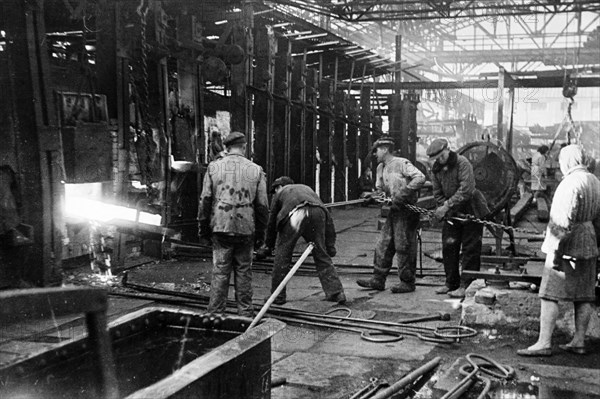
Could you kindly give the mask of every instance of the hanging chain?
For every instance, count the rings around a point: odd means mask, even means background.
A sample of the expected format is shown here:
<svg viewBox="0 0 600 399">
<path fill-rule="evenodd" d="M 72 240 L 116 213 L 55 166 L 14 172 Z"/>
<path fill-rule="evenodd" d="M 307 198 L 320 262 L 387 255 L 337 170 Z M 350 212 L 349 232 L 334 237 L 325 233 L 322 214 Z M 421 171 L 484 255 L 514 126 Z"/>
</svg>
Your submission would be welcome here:
<svg viewBox="0 0 600 399">
<path fill-rule="evenodd" d="M 143 7 L 144 0 L 141 0 L 139 7 L 137 8 L 137 12 L 140 17 L 141 52 L 141 60 L 142 82 L 142 94 L 141 108 L 144 127 L 144 130 L 151 131 L 149 119 L 149 79 L 147 63 L 148 53 L 148 48 L 149 46 L 146 39 L 147 15 L 149 7 Z"/>
<path fill-rule="evenodd" d="M 136 9 L 136 13 L 139 15 L 140 29 L 140 46 L 141 52 L 140 61 L 135 64 L 135 69 L 138 70 L 138 77 L 130 70 L 129 80 L 136 107 L 136 112 L 135 135 L 136 141 L 140 140 L 139 145 L 144 147 L 145 159 L 139 159 L 140 155 L 138 151 L 138 162 L 142 178 L 148 186 L 152 179 L 153 172 L 154 148 L 152 125 L 150 121 L 150 112 L 149 99 L 150 93 L 149 84 L 148 61 L 149 45 L 147 42 L 147 14 L 149 10 L 149 5 L 145 4 L 147 0 L 140 0 L 140 3 Z M 141 118 L 141 124 L 138 118 L 138 114 Z M 139 74 L 141 74 L 141 83 L 139 82 L 140 78 Z"/>
<path fill-rule="evenodd" d="M 462 214 L 458 216 L 445 217 L 441 220 L 450 221 L 471 222 L 484 225 L 491 228 L 501 229 L 508 232 L 519 232 L 531 234 L 541 234 L 539 231 L 513 227 L 478 218 L 473 215 L 466 214 Z M 415 213 L 427 216 L 429 219 L 436 220 L 437 218 L 434 211 L 406 203 L 402 203 L 401 206 Z M 372 198 L 377 202 L 386 205 L 392 205 L 392 202 L 391 198 L 386 197 L 382 194 L 380 195 L 374 195 Z"/>
</svg>

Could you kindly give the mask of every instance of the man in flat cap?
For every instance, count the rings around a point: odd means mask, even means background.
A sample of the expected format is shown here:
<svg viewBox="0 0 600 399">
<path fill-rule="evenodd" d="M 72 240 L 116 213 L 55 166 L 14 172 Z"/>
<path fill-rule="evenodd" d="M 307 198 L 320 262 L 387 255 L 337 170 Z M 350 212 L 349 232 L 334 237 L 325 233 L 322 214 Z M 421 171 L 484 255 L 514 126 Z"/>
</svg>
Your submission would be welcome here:
<svg viewBox="0 0 600 399">
<path fill-rule="evenodd" d="M 440 138 L 433 141 L 427 149 L 427 154 L 433 163 L 431 175 L 434 198 L 438 206 L 435 212 L 437 219 L 444 220 L 442 227 L 442 246 L 443 260 L 446 278 L 445 286 L 435 291 L 439 294 L 446 294 L 455 298 L 464 298 L 466 288 L 472 280 L 461 279 L 459 262 L 462 248 L 462 262 L 463 270 L 480 271 L 481 242 L 484 225 L 468 221 L 463 223 L 455 222 L 450 223 L 446 218 L 462 214 L 470 214 L 480 218 L 486 216 L 489 212 L 484 196 L 476 189 L 473 168 L 468 159 L 449 149 L 448 141 Z"/>
<path fill-rule="evenodd" d="M 394 147 L 394 139 L 384 136 L 376 141 L 373 145 L 373 149 L 376 153 L 378 164 L 376 174 L 376 193 L 384 195 L 392 199 L 392 205 L 385 223 L 382 229 L 376 245 L 374 259 L 374 273 L 372 278 L 357 280 L 358 286 L 384 291 L 387 276 L 392 266 L 394 255 L 398 257 L 398 271 L 400 283 L 392 286 L 391 291 L 395 293 L 407 293 L 415 290 L 415 282 L 417 251 L 417 230 L 419 223 L 419 214 L 409 210 L 402 204 L 414 204 L 418 198 L 418 192 L 425 182 L 425 176 L 409 160 L 393 155 Z"/>
<path fill-rule="evenodd" d="M 264 241 L 264 234 L 268 218 L 268 202 L 265 177 L 261 167 L 245 158 L 246 148 L 246 136 L 239 132 L 232 132 L 223 141 L 228 153 L 222 158 L 210 163 L 204 177 L 198 216 L 200 238 L 212 238 L 213 254 L 213 265 L 210 300 L 207 311 L 215 313 L 224 313 L 229 289 L 230 274 L 234 273 L 235 294 L 239 315 L 252 317 L 254 313 L 252 305 L 252 278 L 251 269 L 253 249 L 261 246 Z"/>
<path fill-rule="evenodd" d="M 327 301 L 342 303 L 346 301 L 344 290 L 331 258 L 336 255 L 335 243 L 336 239 L 336 233 L 332 217 L 317 194 L 309 186 L 302 184 L 294 184 L 293 180 L 285 175 L 276 179 L 272 184 L 272 191 L 274 195 L 271 202 L 265 245 L 268 251 L 274 247 L 275 254 L 271 288 L 271 292 L 274 292 L 291 268 L 292 255 L 298 239 L 302 237 L 308 242 L 313 242 L 315 246 L 312 253 L 316 267 L 317 273 L 326 296 Z M 287 301 L 285 288 L 273 302 L 280 305 Z"/>
</svg>

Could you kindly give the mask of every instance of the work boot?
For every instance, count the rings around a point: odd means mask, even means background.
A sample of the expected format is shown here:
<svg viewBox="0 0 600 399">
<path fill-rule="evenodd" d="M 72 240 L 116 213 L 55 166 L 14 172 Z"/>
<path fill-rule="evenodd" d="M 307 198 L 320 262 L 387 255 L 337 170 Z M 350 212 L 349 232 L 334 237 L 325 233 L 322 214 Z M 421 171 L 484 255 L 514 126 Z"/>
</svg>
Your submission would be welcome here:
<svg viewBox="0 0 600 399">
<path fill-rule="evenodd" d="M 385 290 L 385 281 L 372 277 L 374 278 L 368 279 L 360 279 L 356 281 L 357 284 L 362 287 L 381 291 Z"/>
<path fill-rule="evenodd" d="M 336 302 L 339 304 L 345 304 L 347 300 L 345 295 L 344 292 L 339 292 L 337 293 L 326 297 L 326 301 L 335 302 Z"/>
<path fill-rule="evenodd" d="M 435 293 L 441 295 L 449 293 L 451 291 L 452 291 L 449 287 L 445 286 L 443 286 L 435 290 Z"/>
<path fill-rule="evenodd" d="M 460 287 L 461 288 L 448 292 L 448 295 L 452 298 L 464 298 L 465 296 L 465 288 Z"/>
<path fill-rule="evenodd" d="M 275 299 L 272 303 L 272 304 L 277 305 L 284 305 L 286 302 L 286 298 L 279 296 L 275 298 Z M 264 298 L 264 303 L 266 303 L 270 297 L 270 295 Z"/>
<path fill-rule="evenodd" d="M 391 292 L 394 293 L 407 293 L 415 291 L 415 286 L 409 284 L 405 282 L 401 282 L 400 284 L 397 284 L 391 287 Z"/>
</svg>

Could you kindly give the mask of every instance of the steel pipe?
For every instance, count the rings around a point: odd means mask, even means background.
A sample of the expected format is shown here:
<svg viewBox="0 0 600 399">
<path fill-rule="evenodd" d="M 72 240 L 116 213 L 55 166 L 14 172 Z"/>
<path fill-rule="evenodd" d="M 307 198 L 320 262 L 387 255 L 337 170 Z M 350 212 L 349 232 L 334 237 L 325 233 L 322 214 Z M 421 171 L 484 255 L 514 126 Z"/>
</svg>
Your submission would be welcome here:
<svg viewBox="0 0 600 399">
<path fill-rule="evenodd" d="M 406 387 L 424 375 L 436 368 L 440 363 L 441 359 L 440 357 L 436 357 L 422 366 L 413 371 L 389 387 L 373 396 L 371 399 L 383 399 L 388 398 Z"/>
<path fill-rule="evenodd" d="M 311 242 L 296 263 L 271 295 L 267 301 L 248 327 L 248 330 L 254 327 L 260 320 L 274 301 L 276 297 L 280 294 L 294 274 L 300 267 L 315 247 L 314 243 Z"/>
</svg>

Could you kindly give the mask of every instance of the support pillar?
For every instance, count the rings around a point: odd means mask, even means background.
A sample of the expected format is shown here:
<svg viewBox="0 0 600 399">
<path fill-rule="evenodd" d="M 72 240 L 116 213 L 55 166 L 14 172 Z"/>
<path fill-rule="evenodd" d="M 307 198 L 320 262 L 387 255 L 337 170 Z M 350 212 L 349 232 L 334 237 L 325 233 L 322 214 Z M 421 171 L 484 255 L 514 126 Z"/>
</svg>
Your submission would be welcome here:
<svg viewBox="0 0 600 399">
<path fill-rule="evenodd" d="M 8 0 L 0 3 L 0 25 L 5 33 L 5 49 L 0 55 L 1 67 L 7 71 L 2 78 L 3 97 L 8 97 L 9 101 L 2 100 L 3 107 L 2 112 L 8 114 L 8 118 L 1 121 L 8 126 L 0 126 L 0 138 L 7 149 L 2 149 L 3 158 L 15 160 L 13 164 L 7 163 L 15 173 L 21 205 L 18 210 L 20 222 L 32 227 L 32 243 L 24 251 L 24 257 L 15 277 L 42 286 L 60 284 L 62 243 L 64 231 L 63 215 L 64 185 L 62 143 L 50 81 L 48 51 L 46 47 L 43 2 L 37 1 L 24 2 L 19 0 Z"/>
</svg>

